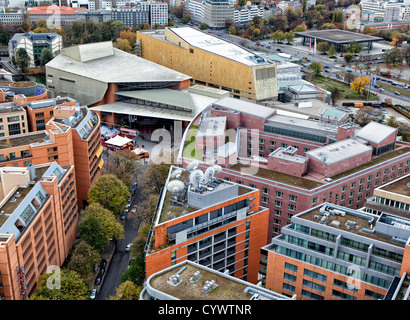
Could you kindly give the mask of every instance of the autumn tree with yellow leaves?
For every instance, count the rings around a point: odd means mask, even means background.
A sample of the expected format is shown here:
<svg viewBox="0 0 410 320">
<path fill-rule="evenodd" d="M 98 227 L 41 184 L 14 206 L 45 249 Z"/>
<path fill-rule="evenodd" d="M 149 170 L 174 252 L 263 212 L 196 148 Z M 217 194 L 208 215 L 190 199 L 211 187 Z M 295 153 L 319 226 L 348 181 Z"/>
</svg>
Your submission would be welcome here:
<svg viewBox="0 0 410 320">
<path fill-rule="evenodd" d="M 365 90 L 366 86 L 368 86 L 370 82 L 370 80 L 368 76 L 362 77 L 358 76 L 354 81 L 350 83 L 350 87 L 352 90 L 356 90 L 359 94 L 363 94 L 364 90 Z"/>
</svg>

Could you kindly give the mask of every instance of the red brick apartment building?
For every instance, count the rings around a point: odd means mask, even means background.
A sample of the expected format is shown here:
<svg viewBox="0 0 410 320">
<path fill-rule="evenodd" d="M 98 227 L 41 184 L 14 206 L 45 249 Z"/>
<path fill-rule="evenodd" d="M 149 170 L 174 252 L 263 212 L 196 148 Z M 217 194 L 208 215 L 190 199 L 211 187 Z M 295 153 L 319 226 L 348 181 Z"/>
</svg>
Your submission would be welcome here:
<svg viewBox="0 0 410 320">
<path fill-rule="evenodd" d="M 339 124 L 303 119 L 282 114 L 280 110 L 233 98 L 224 98 L 212 104 L 194 119 L 184 134 L 179 155 L 180 165 L 185 166 L 194 160 L 199 162 L 199 168 L 206 168 L 207 163 L 217 163 L 223 167 L 220 178 L 260 190 L 260 204 L 269 208 L 270 214 L 268 232 L 270 238 L 279 234 L 282 227 L 290 223 L 292 216 L 325 202 L 355 209 L 363 207 L 366 199 L 372 196 L 374 189 L 408 173 L 410 161 L 410 143 L 396 142 L 397 129 L 373 122 L 362 128 L 350 123 Z"/>
<path fill-rule="evenodd" d="M 269 218 L 268 209 L 259 204 L 259 190 L 227 181 L 222 180 L 217 177 L 220 167 L 209 166 L 204 172 L 192 166 L 185 169 L 172 167 L 164 189 L 160 196 L 146 249 L 146 278 L 177 263 L 188 260 L 213 269 L 224 272 L 228 271 L 230 275 L 252 283 L 256 283 L 259 269 L 260 249 L 268 240 L 268 231 L 266 227 Z"/>
<path fill-rule="evenodd" d="M 85 106 L 81 106 L 73 99 L 66 97 L 32 102 L 26 104 L 20 101 L 27 110 L 27 116 L 30 127 L 35 131 L 7 137 L 0 138 L 0 166 L 25 167 L 30 164 L 39 165 L 57 161 L 61 166 L 74 165 L 76 175 L 77 197 L 79 208 L 84 208 L 88 198 L 88 191 L 92 184 L 102 173 L 102 151 L 100 129 L 100 121 L 98 115 L 90 110 Z"/>
<path fill-rule="evenodd" d="M 62 265 L 77 234 L 76 227 L 78 223 L 78 212 L 74 165 L 59 165 L 56 161 L 45 165 L 22 167 L 4 167 L 0 168 L 0 263 L 0 300 L 25 300 L 35 289 L 39 275 L 47 271 L 47 267 Z"/>
</svg>

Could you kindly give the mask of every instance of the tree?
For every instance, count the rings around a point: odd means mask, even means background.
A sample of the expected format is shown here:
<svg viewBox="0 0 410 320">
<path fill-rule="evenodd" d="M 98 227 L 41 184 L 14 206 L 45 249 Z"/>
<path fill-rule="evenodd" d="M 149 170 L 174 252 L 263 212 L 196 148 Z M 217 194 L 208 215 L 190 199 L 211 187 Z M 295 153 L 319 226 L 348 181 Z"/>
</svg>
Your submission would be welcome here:
<svg viewBox="0 0 410 320">
<path fill-rule="evenodd" d="M 127 203 L 127 199 L 130 195 L 130 192 L 127 186 L 119 179 L 115 175 L 107 174 L 103 175 L 97 179 L 90 189 L 88 193 L 89 203 L 99 202 L 103 207 L 116 214 L 123 210 Z"/>
<path fill-rule="evenodd" d="M 141 185 L 142 193 L 145 195 L 152 193 L 159 195 L 165 183 L 168 176 L 170 166 L 167 164 L 156 164 L 151 162 L 149 167 L 145 171 L 144 176 L 143 174 Z"/>
<path fill-rule="evenodd" d="M 336 105 L 337 101 L 343 97 L 344 95 L 342 91 L 337 87 L 335 86 L 330 89 L 331 95 L 332 104 L 335 105 Z"/>
<path fill-rule="evenodd" d="M 208 25 L 205 23 L 203 22 L 199 25 L 201 31 L 202 30 L 207 30 L 208 29 Z"/>
<path fill-rule="evenodd" d="M 352 90 L 356 90 L 359 94 L 362 94 L 363 93 L 365 88 L 369 85 L 370 81 L 368 76 L 362 77 L 358 76 L 354 81 L 350 83 L 350 87 Z"/>
<path fill-rule="evenodd" d="M 87 241 L 82 240 L 74 249 L 69 261 L 67 268 L 73 271 L 75 271 L 79 274 L 84 278 L 88 277 L 94 270 L 95 264 L 96 266 L 101 258 L 100 253 L 86 242 Z"/>
<path fill-rule="evenodd" d="M 109 300 L 139 300 L 139 297 L 142 290 L 142 287 L 136 285 L 132 282 L 128 280 L 119 285 L 119 287 L 117 288 L 115 296 L 111 296 Z"/>
<path fill-rule="evenodd" d="M 110 152 L 107 160 L 105 169 L 105 173 L 115 175 L 119 179 L 125 184 L 126 184 L 131 192 L 132 186 L 134 182 L 136 177 L 141 171 L 136 165 L 135 161 L 139 159 L 139 158 L 135 153 L 130 150 L 119 150 Z"/>
<path fill-rule="evenodd" d="M 304 24 L 300 24 L 302 25 L 298 25 L 297 27 L 294 27 L 296 28 L 292 31 L 297 32 L 303 32 L 307 30 L 307 26 Z"/>
<path fill-rule="evenodd" d="M 159 196 L 158 194 L 152 193 L 148 195 L 147 195 L 145 200 L 139 203 L 140 204 L 136 207 L 135 218 L 136 218 L 144 223 L 151 223 L 158 202 Z"/>
<path fill-rule="evenodd" d="M 290 32 L 285 33 L 285 37 L 288 43 L 290 43 L 294 41 L 294 37 L 295 35 L 293 31 L 288 31 Z"/>
<path fill-rule="evenodd" d="M 0 45 L 6 46 L 6 44 L 7 46 L 11 37 L 11 33 L 8 28 L 7 28 L 2 25 L 0 25 Z"/>
<path fill-rule="evenodd" d="M 312 70 L 314 72 L 314 76 L 320 76 L 320 75 L 322 71 L 322 67 L 321 62 L 317 61 L 318 62 L 312 62 L 308 67 L 308 69 Z"/>
<path fill-rule="evenodd" d="M 353 55 L 349 53 L 350 54 L 345 54 L 343 58 L 344 58 L 344 60 L 346 63 L 350 64 L 351 60 L 353 60 L 354 56 Z"/>
<path fill-rule="evenodd" d="M 231 25 L 228 30 L 230 34 L 235 35 L 236 35 L 236 30 L 235 26 Z"/>
<path fill-rule="evenodd" d="M 344 77 L 344 80 L 350 85 L 352 81 L 354 81 L 356 77 L 351 73 L 346 73 Z"/>
<path fill-rule="evenodd" d="M 362 51 L 364 47 L 363 45 L 356 42 L 357 41 L 353 41 L 346 47 L 346 51 L 350 53 L 357 54 L 358 54 Z"/>
<path fill-rule="evenodd" d="M 104 208 L 101 204 L 97 203 L 92 203 L 86 207 L 82 214 L 86 217 L 93 216 L 97 218 L 103 228 L 105 237 L 107 240 L 112 239 L 120 239 L 124 238 L 124 228 L 116 219 L 115 215 L 110 211 Z"/>
<path fill-rule="evenodd" d="M 91 215 L 83 218 L 81 222 L 79 223 L 78 228 L 81 238 L 97 251 L 102 252 L 107 247 L 108 243 L 108 239 L 106 238 L 105 231 L 99 219 L 95 215 Z"/>
<path fill-rule="evenodd" d="M 394 48 L 388 51 L 384 54 L 384 57 L 386 64 L 394 65 L 392 66 L 396 67 L 402 65 L 404 60 L 401 52 L 400 49 L 396 48 Z"/>
<path fill-rule="evenodd" d="M 317 50 L 323 54 L 327 52 L 329 50 L 330 46 L 328 42 L 318 42 L 317 45 Z"/>
<path fill-rule="evenodd" d="M 381 110 L 376 110 L 370 107 L 366 107 L 358 110 L 355 114 L 355 122 L 361 126 L 364 126 L 369 123 L 373 121 L 375 121 L 380 122 L 383 118 L 383 114 Z"/>
<path fill-rule="evenodd" d="M 41 52 L 40 59 L 40 64 L 41 66 L 45 66 L 47 63 L 53 59 L 53 55 L 51 51 L 47 48 L 43 48 Z"/>
<path fill-rule="evenodd" d="M 126 52 L 130 53 L 132 52 L 132 48 L 128 40 L 126 39 L 117 38 L 115 43 L 114 41 L 113 45 L 114 47 Z"/>
<path fill-rule="evenodd" d="M 24 74 L 26 71 L 26 70 L 30 64 L 30 57 L 27 52 L 26 49 L 22 48 L 19 48 L 16 52 L 15 60 L 17 65 Z"/>
<path fill-rule="evenodd" d="M 142 285 L 145 279 L 145 260 L 143 255 L 138 255 L 131 263 L 128 269 L 121 275 L 120 282 L 123 283 L 127 281 L 131 281 L 133 283 L 137 285 Z"/>
<path fill-rule="evenodd" d="M 82 279 L 78 273 L 74 271 L 65 269 L 60 269 L 60 280 L 55 271 L 41 275 L 38 282 L 36 292 L 28 300 L 89 300 L 89 287 L 86 281 Z M 61 288 L 57 288 L 59 284 Z"/>
<path fill-rule="evenodd" d="M 329 48 L 328 53 L 328 55 L 331 57 L 336 55 L 337 51 L 336 53 L 336 49 L 334 45 L 333 45 Z"/>
</svg>

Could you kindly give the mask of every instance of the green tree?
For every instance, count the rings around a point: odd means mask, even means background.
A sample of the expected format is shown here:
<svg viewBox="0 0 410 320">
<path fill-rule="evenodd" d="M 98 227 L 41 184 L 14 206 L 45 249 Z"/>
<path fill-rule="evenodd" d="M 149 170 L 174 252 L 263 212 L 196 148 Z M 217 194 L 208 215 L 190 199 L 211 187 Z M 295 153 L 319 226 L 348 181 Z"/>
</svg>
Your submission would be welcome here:
<svg viewBox="0 0 410 320">
<path fill-rule="evenodd" d="M 235 35 L 236 35 L 236 30 L 235 26 L 231 25 L 228 30 L 230 34 Z"/>
<path fill-rule="evenodd" d="M 312 62 L 308 67 L 308 69 L 312 70 L 314 74 L 314 76 L 320 76 L 320 75 L 322 71 L 322 67 L 321 62 L 317 61 L 318 62 Z"/>
<path fill-rule="evenodd" d="M 357 54 L 358 54 L 362 51 L 364 47 L 363 45 L 356 42 L 357 41 L 353 41 L 346 47 L 346 51 L 350 53 Z"/>
<path fill-rule="evenodd" d="M 117 288 L 115 296 L 111 296 L 109 300 L 139 300 L 139 297 L 142 290 L 142 287 L 136 285 L 132 282 L 128 280 L 119 285 L 119 287 Z"/>
<path fill-rule="evenodd" d="M 329 48 L 328 53 L 328 55 L 331 57 L 336 55 L 337 51 L 336 53 L 336 49 L 334 45 L 333 45 Z"/>
<path fill-rule="evenodd" d="M 7 28 L 2 25 L 0 25 L 0 45 L 6 46 L 6 44 L 7 46 L 11 37 L 11 33 L 8 28 Z"/>
<path fill-rule="evenodd" d="M 105 231 L 102 224 L 98 218 L 94 215 L 90 215 L 83 218 L 83 220 L 79 223 L 78 228 L 80 235 L 82 240 L 86 241 L 91 247 L 100 252 L 102 252 L 107 246 L 109 241 L 106 236 Z"/>
<path fill-rule="evenodd" d="M 53 59 L 53 55 L 51 51 L 47 48 L 43 48 L 45 49 L 42 49 L 40 57 L 40 64 L 41 66 L 45 66 L 47 63 Z"/>
<path fill-rule="evenodd" d="M 121 275 L 120 282 L 123 283 L 127 281 L 131 281 L 133 283 L 138 286 L 142 285 L 145 279 L 145 260 L 143 255 L 138 255 L 131 263 L 128 269 Z"/>
<path fill-rule="evenodd" d="M 101 204 L 97 203 L 92 203 L 82 212 L 85 217 L 95 216 L 99 221 L 104 231 L 104 235 L 107 240 L 115 238 L 116 239 L 120 239 L 124 238 L 124 228 L 116 219 L 115 215 L 110 211 L 104 208 Z"/>
<path fill-rule="evenodd" d="M 318 42 L 317 45 L 317 50 L 323 54 L 327 52 L 328 51 L 330 47 L 328 42 Z"/>
<path fill-rule="evenodd" d="M 201 31 L 202 30 L 207 30 L 208 29 L 208 25 L 205 23 L 203 22 L 199 25 Z"/>
<path fill-rule="evenodd" d="M 73 271 L 75 271 L 79 274 L 84 278 L 88 277 L 94 270 L 94 266 L 98 264 L 98 262 L 101 258 L 101 254 L 86 242 L 87 241 L 82 240 L 74 249 L 69 261 L 67 268 Z"/>
<path fill-rule="evenodd" d="M 22 48 L 19 48 L 16 52 L 15 60 L 17 65 L 23 73 L 25 73 L 30 64 L 30 57 L 27 52 L 26 49 Z"/>
<path fill-rule="evenodd" d="M 388 64 L 392 65 L 396 67 L 402 65 L 404 61 L 403 56 L 399 48 L 394 48 L 390 50 L 386 52 L 385 51 L 384 57 L 386 64 Z"/>
<path fill-rule="evenodd" d="M 344 60 L 346 63 L 350 64 L 351 60 L 353 60 L 354 56 L 353 55 L 349 53 L 350 54 L 345 54 L 343 58 L 344 58 Z"/>
<path fill-rule="evenodd" d="M 290 43 L 294 41 L 294 37 L 295 35 L 293 31 L 288 31 L 290 32 L 285 33 L 285 37 L 288 43 Z"/>
<path fill-rule="evenodd" d="M 60 276 L 54 271 L 51 273 L 44 274 L 39 277 L 39 279 L 36 292 L 28 300 L 85 300 L 89 299 L 89 287 L 86 281 L 82 279 L 78 273 L 74 271 L 65 269 L 60 269 Z"/>
<path fill-rule="evenodd" d="M 115 214 L 120 213 L 124 208 L 127 203 L 127 199 L 130 195 L 130 192 L 127 186 L 119 179 L 115 175 L 107 174 L 103 175 L 97 179 L 88 192 L 89 204 L 97 202 L 101 204 L 102 206 Z"/>
</svg>

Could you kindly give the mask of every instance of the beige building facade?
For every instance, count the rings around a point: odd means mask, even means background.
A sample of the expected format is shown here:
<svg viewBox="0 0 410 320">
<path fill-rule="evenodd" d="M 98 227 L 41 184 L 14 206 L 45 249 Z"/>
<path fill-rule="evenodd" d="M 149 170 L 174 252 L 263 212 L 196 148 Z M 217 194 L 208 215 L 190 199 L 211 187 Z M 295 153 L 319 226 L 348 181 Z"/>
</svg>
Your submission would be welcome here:
<svg viewBox="0 0 410 320">
<path fill-rule="evenodd" d="M 235 98 L 247 98 L 258 101 L 277 98 L 278 93 L 276 65 L 268 62 L 262 57 L 242 47 L 188 27 L 181 28 L 165 28 L 165 30 L 145 31 L 137 31 L 137 37 L 143 58 L 192 77 L 192 83 L 216 88 L 228 91 Z"/>
</svg>

